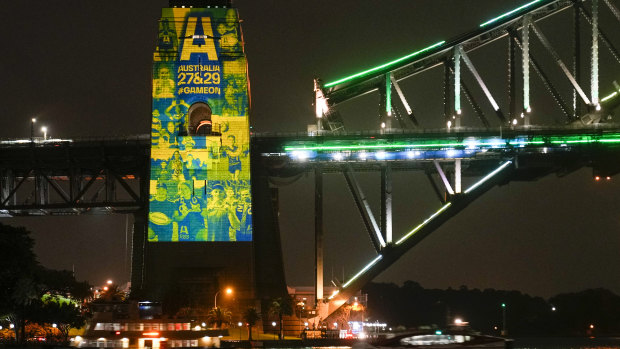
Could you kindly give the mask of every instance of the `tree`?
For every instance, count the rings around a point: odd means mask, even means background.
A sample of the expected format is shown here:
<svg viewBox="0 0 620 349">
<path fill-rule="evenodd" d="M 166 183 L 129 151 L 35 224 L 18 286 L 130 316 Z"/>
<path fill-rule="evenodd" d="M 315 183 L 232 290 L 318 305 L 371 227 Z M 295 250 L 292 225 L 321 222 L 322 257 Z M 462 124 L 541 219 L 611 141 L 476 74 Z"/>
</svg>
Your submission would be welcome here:
<svg viewBox="0 0 620 349">
<path fill-rule="evenodd" d="M 289 297 L 279 297 L 272 300 L 269 311 L 270 314 L 278 317 L 279 325 L 279 336 L 278 334 L 279 339 L 283 339 L 283 315 L 292 315 L 293 311 L 292 303 L 292 299 Z"/>
<path fill-rule="evenodd" d="M 72 328 L 81 328 L 85 322 L 85 318 L 76 304 L 68 301 L 58 300 L 54 300 L 43 303 L 43 312 L 46 323 L 55 323 L 63 339 L 63 343 L 68 343 L 69 330 Z"/>
<path fill-rule="evenodd" d="M 224 308 L 216 307 L 218 308 L 213 308 L 208 312 L 207 320 L 209 324 L 215 324 L 216 328 L 222 328 L 222 324 L 230 324 L 232 317 L 231 312 Z"/>
<path fill-rule="evenodd" d="M 89 287 L 87 283 L 80 283 L 76 281 L 72 273 L 68 271 L 58 271 L 44 268 L 39 264 L 33 251 L 34 242 L 27 230 L 21 227 L 11 227 L 0 223 L 0 276 L 0 316 L 9 320 L 14 326 L 15 338 L 18 343 L 23 343 L 26 338 L 26 325 L 34 323 L 45 323 L 48 313 L 45 308 L 46 303 L 45 297 L 58 296 L 69 297 L 73 295 L 82 296 Z M 64 316 L 68 309 L 55 309 L 61 312 L 58 316 Z M 74 312 L 80 310 L 75 308 L 76 303 L 71 303 Z M 72 301 L 68 298 L 64 298 L 68 302 Z"/>
<path fill-rule="evenodd" d="M 252 339 L 252 328 L 257 322 L 260 318 L 260 314 L 258 313 L 257 309 L 253 307 L 249 307 L 244 311 L 243 316 L 244 321 L 247 323 L 248 327 L 248 335 L 249 333 L 248 340 L 251 341 Z"/>
<path fill-rule="evenodd" d="M 4 315 L 14 324 L 15 338 L 18 343 L 23 343 L 25 336 L 25 327 L 28 313 L 31 309 L 31 303 L 37 299 L 38 294 L 36 278 L 37 271 L 40 267 L 33 251 L 34 242 L 25 228 L 8 226 L 0 223 L 0 266 L 0 315 Z"/>
</svg>

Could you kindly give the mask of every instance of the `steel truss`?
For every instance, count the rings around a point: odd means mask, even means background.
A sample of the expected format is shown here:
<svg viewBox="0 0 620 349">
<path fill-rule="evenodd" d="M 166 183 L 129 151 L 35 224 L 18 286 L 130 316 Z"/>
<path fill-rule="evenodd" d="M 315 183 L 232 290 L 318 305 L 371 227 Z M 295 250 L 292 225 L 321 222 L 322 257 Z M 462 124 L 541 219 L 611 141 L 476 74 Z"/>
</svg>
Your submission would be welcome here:
<svg viewBox="0 0 620 349">
<path fill-rule="evenodd" d="M 532 114 L 529 68 L 534 70 L 565 116 L 560 122 L 566 124 L 580 121 L 584 124 L 602 122 L 601 115 L 607 106 L 599 96 L 599 40 L 607 47 L 615 59 L 620 63 L 618 51 L 604 31 L 599 26 L 599 11 L 607 8 L 620 23 L 620 12 L 611 0 L 603 0 L 606 6 L 599 6 L 599 0 L 543 0 L 531 2 L 516 10 L 482 24 L 475 30 L 447 41 L 443 41 L 391 62 L 333 82 L 324 83 L 319 79 L 315 80 L 315 100 L 318 131 L 344 131 L 344 124 L 340 115 L 338 128 L 324 127 L 331 115 L 337 113 L 336 106 L 341 103 L 375 91 L 379 91 L 379 119 L 378 128 L 387 131 L 406 127 L 423 128 L 419 115 L 414 116 L 415 107 L 399 83 L 424 71 L 440 66 L 444 66 L 444 115 L 446 131 L 462 127 L 461 93 L 465 96 L 483 126 L 488 128 L 490 125 L 479 104 L 461 78 L 463 62 L 497 116 L 500 126 L 525 127 L 542 124 Z M 507 72 L 507 95 L 491 90 L 485 82 L 483 76 L 469 56 L 471 52 L 495 41 L 508 37 Z M 540 28 L 538 22 L 571 8 L 574 12 L 573 29 L 573 55 L 571 65 L 565 63 L 554 47 L 554 41 L 547 37 Z M 548 73 L 534 56 L 540 54 L 532 52 L 530 32 L 534 35 L 561 70 L 574 93 L 572 108 L 568 107 L 549 77 Z M 582 26 L 579 20 L 582 15 L 590 25 L 590 59 L 586 62 L 581 57 L 581 39 Z M 586 70 L 581 63 L 587 63 L 590 74 L 589 96 L 584 87 L 581 70 Z M 412 123 L 403 123 L 395 100 L 399 100 Z M 508 110 L 501 110 L 497 97 L 508 102 Z M 520 50 L 521 65 L 520 70 L 516 65 L 517 49 Z M 517 80 L 522 82 L 521 92 L 517 90 Z M 517 97 L 522 100 L 522 108 L 517 107 Z M 587 114 L 583 115 L 582 105 L 587 107 Z M 399 98 L 392 98 L 392 88 Z M 400 124 L 392 122 L 395 117 Z M 606 90 L 614 88 L 606 85 Z"/>
<path fill-rule="evenodd" d="M 96 141 L 50 141 L 33 143 L 7 145 L 0 147 L 0 211 L 3 216 L 56 215 L 69 215 L 89 213 L 128 213 L 143 210 L 148 202 L 148 178 L 149 164 L 147 159 L 150 144 L 149 140 L 136 138 L 132 139 Z"/>
</svg>

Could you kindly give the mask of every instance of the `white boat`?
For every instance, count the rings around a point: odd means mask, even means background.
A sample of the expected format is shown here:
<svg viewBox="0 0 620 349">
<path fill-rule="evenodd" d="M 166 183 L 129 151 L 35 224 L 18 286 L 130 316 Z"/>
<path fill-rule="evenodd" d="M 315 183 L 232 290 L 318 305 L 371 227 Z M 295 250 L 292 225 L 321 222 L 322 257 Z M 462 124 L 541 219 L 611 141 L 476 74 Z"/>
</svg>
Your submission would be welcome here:
<svg viewBox="0 0 620 349">
<path fill-rule="evenodd" d="M 512 341 L 504 338 L 463 332 L 447 333 L 418 333 L 397 334 L 390 338 L 387 338 L 370 343 L 366 342 L 359 342 L 353 345 L 352 349 L 377 349 L 400 348 L 509 348 Z"/>
</svg>

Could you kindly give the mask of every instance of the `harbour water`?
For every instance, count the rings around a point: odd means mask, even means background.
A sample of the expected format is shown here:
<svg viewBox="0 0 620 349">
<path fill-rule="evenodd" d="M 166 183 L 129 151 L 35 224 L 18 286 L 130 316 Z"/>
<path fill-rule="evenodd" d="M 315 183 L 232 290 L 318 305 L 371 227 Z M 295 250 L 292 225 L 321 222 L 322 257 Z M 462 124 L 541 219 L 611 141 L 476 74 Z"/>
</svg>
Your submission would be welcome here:
<svg viewBox="0 0 620 349">
<path fill-rule="evenodd" d="M 541 338 L 515 338 L 512 344 L 512 349 L 620 349 L 620 337 L 589 337 Z M 329 347 L 296 347 L 291 349 L 351 349 L 351 346 L 331 346 Z M 289 348 L 277 347 L 274 346 L 273 349 L 288 349 Z M 267 349 L 271 348 L 266 342 L 264 348 Z"/>
<path fill-rule="evenodd" d="M 620 348 L 620 337 L 571 337 L 569 338 L 517 338 L 513 343 L 513 349 L 603 349 Z"/>
</svg>

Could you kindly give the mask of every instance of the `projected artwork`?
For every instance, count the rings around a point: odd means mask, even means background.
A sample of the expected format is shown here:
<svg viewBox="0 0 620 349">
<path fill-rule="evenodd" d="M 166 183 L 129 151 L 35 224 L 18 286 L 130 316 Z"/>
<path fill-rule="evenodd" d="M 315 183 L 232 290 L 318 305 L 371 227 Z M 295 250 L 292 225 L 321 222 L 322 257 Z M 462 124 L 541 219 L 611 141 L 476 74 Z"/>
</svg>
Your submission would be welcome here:
<svg viewBox="0 0 620 349">
<path fill-rule="evenodd" d="M 152 131 L 149 218 L 148 241 L 153 242 L 212 241 L 252 241 L 252 218 L 249 152 L 248 86 L 245 56 L 243 50 L 236 10 L 223 8 L 204 9 L 192 8 L 163 8 L 158 33 L 157 46 L 154 56 L 152 88 Z"/>
</svg>

